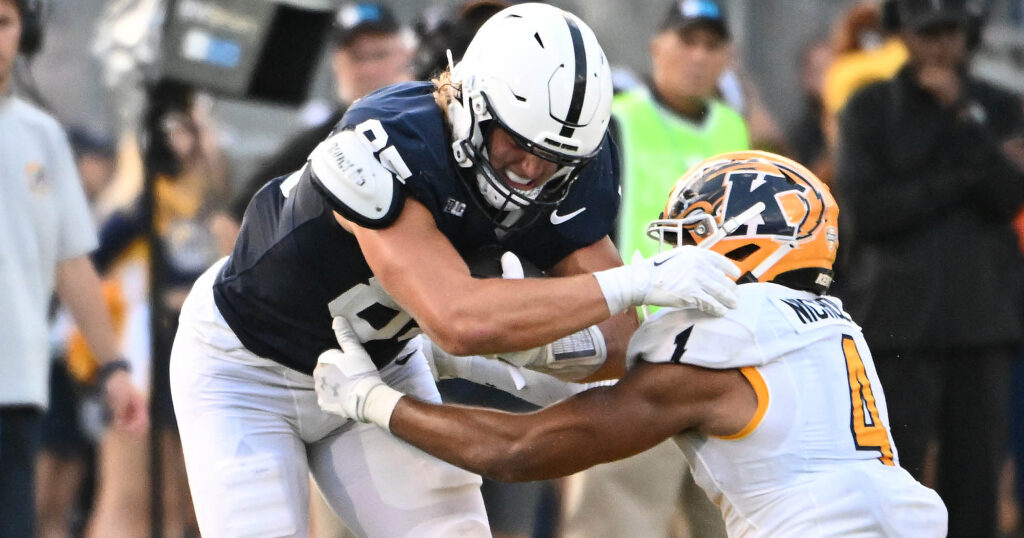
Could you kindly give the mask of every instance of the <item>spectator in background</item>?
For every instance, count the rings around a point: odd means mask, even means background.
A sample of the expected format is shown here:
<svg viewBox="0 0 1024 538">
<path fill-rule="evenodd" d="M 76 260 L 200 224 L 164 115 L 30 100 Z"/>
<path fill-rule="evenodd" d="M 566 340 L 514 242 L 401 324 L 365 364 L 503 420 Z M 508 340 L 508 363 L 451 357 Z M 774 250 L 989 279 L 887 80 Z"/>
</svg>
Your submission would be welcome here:
<svg viewBox="0 0 1024 538">
<path fill-rule="evenodd" d="M 909 54 L 908 64 L 891 80 L 870 85 L 853 96 L 841 114 L 836 179 L 858 249 L 851 255 L 848 287 L 851 314 L 862 321 L 865 335 L 875 354 L 878 373 L 889 394 L 890 425 L 904 466 L 920 479 L 927 446 L 932 439 L 939 443 L 936 488 L 949 508 L 949 536 L 996 536 L 996 481 L 1006 451 L 1006 419 L 1010 362 L 1022 334 L 1020 307 L 1011 291 L 1021 262 L 1009 221 L 1024 202 L 1024 173 L 1012 163 L 1022 157 L 1022 147 L 1006 142 L 1024 126 L 1019 98 L 972 78 L 967 71 L 967 43 L 971 17 L 965 0 L 900 0 L 898 4 Z"/>
<path fill-rule="evenodd" d="M 391 10 L 384 4 L 372 2 L 345 3 L 338 9 L 330 36 L 332 48 L 331 66 L 337 93 L 337 103 L 332 113 L 320 123 L 299 133 L 287 142 L 250 177 L 231 202 L 230 217 L 239 224 L 246 207 L 254 194 L 268 181 L 278 176 L 290 173 L 302 166 L 316 145 L 327 137 L 341 119 L 350 104 L 359 98 L 381 87 L 411 79 L 410 63 L 412 52 L 401 26 Z"/>
<path fill-rule="evenodd" d="M 159 430 L 161 466 L 162 534 L 177 537 L 195 527 L 166 375 L 170 343 L 180 306 L 189 287 L 207 264 L 222 255 L 218 239 L 209 226 L 209 217 L 219 210 L 228 192 L 227 167 L 218 142 L 217 128 L 210 117 L 209 102 L 183 86 L 166 82 L 153 92 L 147 121 L 153 129 L 147 165 L 154 174 L 154 225 L 163 246 L 160 289 L 151 291 L 150 253 L 146 235 L 147 217 L 141 191 L 144 172 L 143 158 L 133 136 L 126 136 L 119 150 L 117 175 L 111 189 L 134 189 L 116 196 L 132 200 L 111 213 L 101 225 L 100 246 L 94 259 L 102 272 L 112 311 L 122 312 L 120 343 L 123 355 L 132 362 L 138 383 L 151 388 L 150 397 L 155 400 L 153 426 Z M 96 501 L 86 529 L 88 536 L 152 536 L 150 511 L 152 486 L 150 456 L 153 452 L 149 436 L 111 430 L 104 433 L 99 448 Z M 166 330 L 152 333 L 151 292 L 160 301 L 159 326 Z M 88 364 L 90 357 L 77 354 L 76 364 Z M 90 375 L 87 365 L 76 369 L 86 378 Z M 159 355 L 153 356 L 154 338 Z"/>
<path fill-rule="evenodd" d="M 799 61 L 800 73 L 800 85 L 804 99 L 804 107 L 801 115 L 788 129 L 787 137 L 793 157 L 799 162 L 803 163 L 820 177 L 831 175 L 830 152 L 826 144 L 823 128 L 823 110 L 822 93 L 824 76 L 834 58 L 833 50 L 827 40 L 815 39 L 808 43 L 801 52 Z"/>
<path fill-rule="evenodd" d="M 623 177 L 622 184 L 623 199 L 617 226 L 617 247 L 627 261 L 637 249 L 646 257 L 657 253 L 657 244 L 646 237 L 641 221 L 646 222 L 663 209 L 664 197 L 681 174 L 710 155 L 749 148 L 747 129 L 740 115 L 716 97 L 718 80 L 726 68 L 731 55 L 730 38 L 721 6 L 712 0 L 689 0 L 681 2 L 673 2 L 659 32 L 650 42 L 652 69 L 649 85 L 620 92 L 613 102 L 613 135 L 617 140 L 622 156 Z"/>
<path fill-rule="evenodd" d="M 722 6 L 713 0 L 673 1 L 657 35 L 650 42 L 652 69 L 649 85 L 625 90 L 614 97 L 612 133 L 616 137 L 622 158 L 622 201 L 617 227 L 617 246 L 624 260 L 629 260 L 638 249 L 646 258 L 658 252 L 658 244 L 646 236 L 646 224 L 664 209 L 665 197 L 682 174 L 711 155 L 749 148 L 748 131 L 740 115 L 716 97 L 718 82 L 731 57 L 730 36 Z M 567 488 L 563 527 L 567 536 L 667 536 L 679 499 L 694 536 L 725 536 L 721 514 L 692 480 L 686 461 L 671 442 L 666 442 L 624 461 L 602 465 L 572 477 Z"/>
<path fill-rule="evenodd" d="M 849 8 L 833 31 L 832 42 L 835 58 L 824 77 L 822 96 L 824 107 L 824 130 L 831 143 L 835 143 L 837 115 L 850 97 L 860 88 L 875 81 L 891 79 L 907 60 L 907 50 L 899 34 L 900 26 L 896 0 L 884 0 L 881 4 L 871 1 L 858 2 Z M 831 174 L 827 174 L 825 181 L 829 181 Z"/>
<path fill-rule="evenodd" d="M 147 420 L 144 396 L 132 383 L 125 360 L 120 360 L 110 319 L 104 308 L 97 274 L 86 254 L 96 246 L 95 230 L 64 132 L 50 115 L 13 95 L 12 72 L 21 41 L 22 17 L 27 5 L 21 0 L 0 0 L 0 193 L 0 279 L 7 291 L 0 295 L 0 340 L 5 347 L 0 361 L 0 536 L 33 536 L 35 532 L 35 464 L 43 413 L 48 403 L 47 385 L 49 369 L 48 310 L 54 290 L 82 329 L 89 344 L 99 358 L 98 385 L 104 390 L 117 428 L 138 431 L 145 428 Z"/>
</svg>

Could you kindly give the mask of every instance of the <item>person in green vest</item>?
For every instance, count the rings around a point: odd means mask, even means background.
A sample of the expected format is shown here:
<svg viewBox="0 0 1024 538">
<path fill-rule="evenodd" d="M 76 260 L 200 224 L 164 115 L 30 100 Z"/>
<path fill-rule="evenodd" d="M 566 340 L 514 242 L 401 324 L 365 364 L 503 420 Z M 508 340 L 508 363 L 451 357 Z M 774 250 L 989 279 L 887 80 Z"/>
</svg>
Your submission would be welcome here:
<svg viewBox="0 0 1024 538">
<path fill-rule="evenodd" d="M 750 149 L 748 130 L 741 115 L 718 99 L 718 82 L 729 63 L 732 51 L 730 35 L 722 6 L 715 0 L 673 0 L 667 15 L 651 43 L 652 72 L 648 83 L 620 91 L 613 100 L 611 133 L 619 147 L 622 166 L 621 183 L 622 197 L 615 241 L 623 260 L 629 261 L 637 249 L 645 258 L 657 253 L 658 244 L 646 236 L 647 225 L 663 211 L 666 197 L 678 179 L 691 167 L 718 153 Z M 665 443 L 627 459 L 592 468 L 569 478 L 563 503 L 563 534 L 564 538 L 638 536 L 668 536 L 677 514 L 692 537 L 725 538 L 725 528 L 719 511 L 693 481 L 687 463 L 672 443 Z"/>
<path fill-rule="evenodd" d="M 619 217 L 617 245 L 624 260 L 629 260 L 637 248 L 646 257 L 657 252 L 657 243 L 645 237 L 646 224 L 662 211 L 665 198 L 677 179 L 692 166 L 715 154 L 749 148 L 748 131 L 741 116 L 717 98 L 717 83 L 731 56 L 730 38 L 721 6 L 711 0 L 683 0 L 673 2 L 661 29 L 651 42 L 652 71 L 649 86 L 641 86 L 621 92 L 613 100 L 614 135 L 619 145 L 622 165 L 622 200 Z"/>
</svg>

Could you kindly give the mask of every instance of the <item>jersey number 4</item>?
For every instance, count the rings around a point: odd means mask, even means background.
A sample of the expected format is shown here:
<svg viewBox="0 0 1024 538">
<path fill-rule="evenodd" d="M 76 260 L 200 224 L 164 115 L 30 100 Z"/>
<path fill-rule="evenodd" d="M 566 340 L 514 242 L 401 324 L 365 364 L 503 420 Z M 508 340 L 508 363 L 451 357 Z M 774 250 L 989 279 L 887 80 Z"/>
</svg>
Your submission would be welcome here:
<svg viewBox="0 0 1024 538">
<path fill-rule="evenodd" d="M 890 466 L 894 465 L 892 448 L 888 433 L 880 417 L 862 357 L 852 337 L 844 335 L 842 343 L 849 383 L 851 402 L 851 430 L 857 450 L 879 451 L 881 455 L 878 459 L 884 464 Z"/>
</svg>

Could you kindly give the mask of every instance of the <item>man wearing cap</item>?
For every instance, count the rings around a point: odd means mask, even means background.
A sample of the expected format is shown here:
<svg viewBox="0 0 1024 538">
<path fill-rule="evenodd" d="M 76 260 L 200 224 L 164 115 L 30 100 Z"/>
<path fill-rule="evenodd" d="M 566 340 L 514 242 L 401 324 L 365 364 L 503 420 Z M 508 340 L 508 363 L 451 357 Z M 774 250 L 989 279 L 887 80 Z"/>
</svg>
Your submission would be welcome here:
<svg viewBox="0 0 1024 538">
<path fill-rule="evenodd" d="M 1022 322 L 1013 274 L 1020 262 L 1009 222 L 1024 202 L 1024 173 L 1011 162 L 1022 152 L 1013 141 L 1024 129 L 1019 98 L 973 78 L 967 69 L 971 3 L 963 0 L 897 0 L 910 59 L 892 80 L 869 85 L 853 96 L 840 116 L 836 181 L 858 249 L 850 255 L 849 310 L 861 322 L 889 400 L 890 424 L 903 467 L 921 478 L 929 442 L 938 441 L 936 489 L 949 508 L 949 536 L 995 536 L 999 468 L 1005 456 L 1006 416 L 1010 361 L 1021 337 Z"/>
<path fill-rule="evenodd" d="M 618 93 L 613 102 L 613 123 L 610 129 L 620 149 L 622 168 L 622 200 L 617 225 L 617 246 L 624 260 L 629 260 L 637 250 L 645 257 L 658 253 L 658 243 L 645 236 L 648 221 L 663 210 L 665 195 L 688 168 L 715 154 L 749 148 L 748 130 L 741 116 L 716 97 L 719 80 L 731 57 L 730 36 L 723 7 L 714 0 L 674 0 L 650 46 L 652 69 L 648 84 Z M 720 513 L 690 476 L 687 463 L 672 443 L 668 442 L 626 460 L 596 467 L 571 478 L 564 513 L 567 536 L 666 536 L 679 503 L 694 536 L 710 537 L 726 535 Z"/>
<path fill-rule="evenodd" d="M 747 129 L 740 115 L 716 98 L 717 84 L 731 57 L 730 38 L 722 8 L 713 0 L 683 0 L 673 2 L 660 30 L 650 43 L 652 70 L 648 86 L 631 89 L 617 95 L 613 103 L 613 112 L 623 164 L 623 201 L 618 224 L 618 246 L 623 258 L 628 260 L 636 248 L 647 257 L 657 252 L 657 244 L 645 237 L 645 223 L 661 211 L 665 193 L 670 190 L 675 180 L 693 165 L 714 154 L 749 148 Z"/>
<path fill-rule="evenodd" d="M 411 79 L 411 46 L 402 32 L 402 28 L 392 11 L 386 5 L 370 2 L 345 3 L 338 9 L 330 34 L 332 48 L 331 65 L 334 75 L 337 94 L 337 106 L 328 117 L 316 125 L 297 134 L 269 159 L 246 181 L 245 186 L 232 202 L 230 210 L 233 219 L 239 223 L 252 196 L 269 180 L 292 172 L 303 164 L 312 150 L 329 134 L 342 117 L 350 104 L 361 97 L 381 87 Z"/>
<path fill-rule="evenodd" d="M 16 94 L 13 73 L 18 56 L 27 53 L 32 41 L 24 35 L 33 3 L 20 0 L 0 0 L 0 193 L 0 282 L 5 283 L 0 298 L 0 416 L 0 536 L 37 536 L 35 516 L 36 464 L 44 410 L 49 406 L 49 363 L 48 312 L 54 293 L 81 328 L 85 339 L 99 361 L 94 387 L 103 395 L 114 428 L 138 433 L 149 425 L 144 394 L 133 383 L 126 360 L 121 359 L 111 321 L 104 308 L 99 279 L 88 255 L 97 245 L 96 231 L 64 131 L 51 115 Z"/>
</svg>

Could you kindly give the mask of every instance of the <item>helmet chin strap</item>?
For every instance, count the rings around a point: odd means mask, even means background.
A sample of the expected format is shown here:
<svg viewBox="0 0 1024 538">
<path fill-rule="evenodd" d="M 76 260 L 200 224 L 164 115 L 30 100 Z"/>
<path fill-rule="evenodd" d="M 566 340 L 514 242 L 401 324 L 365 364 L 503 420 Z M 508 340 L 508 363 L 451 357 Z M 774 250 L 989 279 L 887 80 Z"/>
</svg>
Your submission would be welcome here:
<svg viewBox="0 0 1024 538">
<path fill-rule="evenodd" d="M 755 281 L 759 281 L 762 275 L 765 273 L 788 253 L 796 248 L 797 244 L 796 241 L 787 241 L 781 245 L 756 267 L 747 274 L 752 276 Z"/>
</svg>

